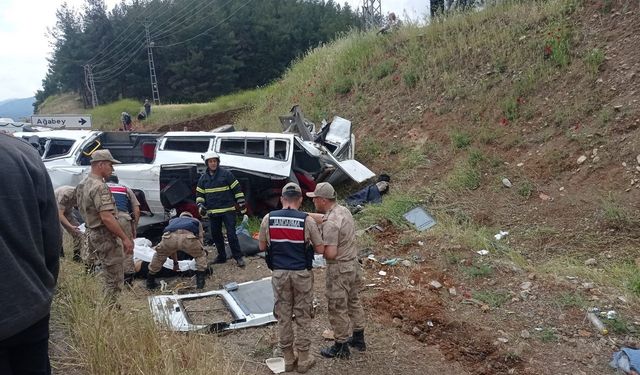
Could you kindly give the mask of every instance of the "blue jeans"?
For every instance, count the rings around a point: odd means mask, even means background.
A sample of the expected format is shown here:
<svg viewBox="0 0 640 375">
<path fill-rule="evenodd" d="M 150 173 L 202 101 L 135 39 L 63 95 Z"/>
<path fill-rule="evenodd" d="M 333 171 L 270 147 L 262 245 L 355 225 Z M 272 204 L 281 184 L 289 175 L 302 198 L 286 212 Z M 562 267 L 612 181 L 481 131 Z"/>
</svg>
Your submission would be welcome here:
<svg viewBox="0 0 640 375">
<path fill-rule="evenodd" d="M 209 215 L 210 227 L 211 235 L 218 252 L 218 259 L 226 259 L 226 250 L 224 244 L 224 237 L 222 231 L 222 225 L 225 225 L 227 233 L 227 237 L 233 258 L 237 260 L 243 257 L 243 254 L 240 247 L 236 233 L 236 214 L 234 210 L 220 215 Z"/>
</svg>

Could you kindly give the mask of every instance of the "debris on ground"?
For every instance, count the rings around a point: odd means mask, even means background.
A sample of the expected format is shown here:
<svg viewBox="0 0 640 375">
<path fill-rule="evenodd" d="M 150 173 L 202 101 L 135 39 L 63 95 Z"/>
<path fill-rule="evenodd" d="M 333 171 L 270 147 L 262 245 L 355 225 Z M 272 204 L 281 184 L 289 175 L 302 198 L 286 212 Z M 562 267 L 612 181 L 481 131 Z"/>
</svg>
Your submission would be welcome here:
<svg viewBox="0 0 640 375">
<path fill-rule="evenodd" d="M 640 350 L 636 349 L 628 348 L 623 348 L 619 351 L 614 353 L 612 361 L 610 362 L 610 366 L 615 369 L 621 370 L 624 374 L 635 375 L 639 375 L 640 371 Z"/>
<path fill-rule="evenodd" d="M 494 237 L 496 240 L 500 240 L 508 235 L 509 233 L 508 231 L 504 231 L 500 230 L 499 233 L 495 234 Z"/>
<path fill-rule="evenodd" d="M 269 358 L 265 360 L 265 363 L 270 370 L 275 374 L 277 374 L 285 372 L 285 363 L 284 358 L 280 357 L 275 357 L 277 358 Z"/>
<path fill-rule="evenodd" d="M 587 318 L 598 331 L 603 335 L 607 335 L 608 331 L 604 324 L 597 316 L 594 312 L 588 312 L 587 314 Z"/>
<path fill-rule="evenodd" d="M 436 223 L 435 219 L 422 208 L 420 207 L 416 207 L 403 215 L 405 219 L 414 225 L 418 231 L 423 231 L 433 227 Z"/>
</svg>

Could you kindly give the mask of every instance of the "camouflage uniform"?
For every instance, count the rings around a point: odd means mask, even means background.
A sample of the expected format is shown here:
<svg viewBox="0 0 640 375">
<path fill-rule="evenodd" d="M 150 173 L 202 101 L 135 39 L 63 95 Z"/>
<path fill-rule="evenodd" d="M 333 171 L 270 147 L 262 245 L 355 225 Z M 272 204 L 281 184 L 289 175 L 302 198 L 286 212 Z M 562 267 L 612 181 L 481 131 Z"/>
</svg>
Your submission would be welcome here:
<svg viewBox="0 0 640 375">
<path fill-rule="evenodd" d="M 194 258 L 196 262 L 196 267 L 197 271 L 205 271 L 207 267 L 207 261 L 206 254 L 203 247 L 203 240 L 204 232 L 201 222 L 199 225 L 199 236 L 197 236 L 189 230 L 181 229 L 171 232 L 165 232 L 160 243 L 155 248 L 156 253 L 153 258 L 149 266 L 149 274 L 156 274 L 160 271 L 167 258 L 171 256 L 180 250 L 186 253 Z"/>
<path fill-rule="evenodd" d="M 72 212 L 73 208 L 77 206 L 75 188 L 71 186 L 59 186 L 54 192 L 55 198 L 58 206 L 58 210 L 64 211 L 63 215 L 68 220 L 70 224 L 77 227 L 81 224 L 73 217 Z M 83 234 L 73 233 L 69 231 L 61 225 L 62 229 L 68 233 L 72 238 L 73 250 L 73 256 L 75 260 L 80 257 L 83 244 Z"/>
<path fill-rule="evenodd" d="M 272 285 L 275 299 L 274 314 L 278 321 L 279 335 L 279 344 L 282 349 L 292 347 L 294 342 L 294 336 L 292 315 L 294 315 L 297 328 L 296 348 L 297 352 L 307 352 L 310 346 L 312 310 L 313 300 L 313 284 L 314 276 L 312 270 L 292 270 L 274 269 L 272 276 Z M 305 220 L 304 229 L 305 244 L 311 242 L 315 245 L 322 244 L 322 238 L 315 222 L 311 217 L 307 216 Z M 270 242 L 269 233 L 269 215 L 265 215 L 261 224 L 259 235 L 259 241 Z"/>
<path fill-rule="evenodd" d="M 105 291 L 108 297 L 115 297 L 122 289 L 124 281 L 123 260 L 123 248 L 120 240 L 105 226 L 100 218 L 100 211 L 110 211 L 115 215 L 116 209 L 114 200 L 108 187 L 100 176 L 90 173 L 76 188 L 79 209 L 86 222 L 86 250 L 83 259 L 88 267 L 95 266 L 96 260 L 100 263 L 105 283 Z"/>
<path fill-rule="evenodd" d="M 363 286 L 363 272 L 360 264 L 357 259 L 357 250 L 355 246 L 355 223 L 349 209 L 337 204 L 325 214 L 326 221 L 322 225 L 323 244 L 337 246 L 337 259 L 327 260 L 326 283 L 326 295 L 328 302 L 328 311 L 329 321 L 334 332 L 336 343 L 345 343 L 350 337 L 350 322 L 354 331 L 360 331 L 364 329 L 364 311 L 360 302 L 359 293 Z"/>
</svg>

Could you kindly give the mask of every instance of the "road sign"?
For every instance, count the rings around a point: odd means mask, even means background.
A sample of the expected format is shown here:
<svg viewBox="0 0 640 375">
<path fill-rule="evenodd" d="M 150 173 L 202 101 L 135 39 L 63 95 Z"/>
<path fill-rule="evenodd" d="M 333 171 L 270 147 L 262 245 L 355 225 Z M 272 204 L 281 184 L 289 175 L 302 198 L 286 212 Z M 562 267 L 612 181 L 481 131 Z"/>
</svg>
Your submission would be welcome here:
<svg viewBox="0 0 640 375">
<path fill-rule="evenodd" d="M 57 129 L 91 129 L 91 115 L 35 115 L 31 116 L 31 126 L 39 126 Z"/>
</svg>

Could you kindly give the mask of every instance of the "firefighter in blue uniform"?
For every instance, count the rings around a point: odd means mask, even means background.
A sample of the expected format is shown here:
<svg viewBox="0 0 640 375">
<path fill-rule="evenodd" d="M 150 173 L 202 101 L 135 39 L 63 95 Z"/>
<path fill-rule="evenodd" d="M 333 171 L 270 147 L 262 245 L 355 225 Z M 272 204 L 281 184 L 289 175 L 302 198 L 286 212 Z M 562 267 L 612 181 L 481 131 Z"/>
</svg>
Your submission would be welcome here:
<svg viewBox="0 0 640 375">
<path fill-rule="evenodd" d="M 208 168 L 199 179 L 196 190 L 196 201 L 201 216 L 208 216 L 210 223 L 211 235 L 219 254 L 213 263 L 223 263 L 227 261 L 222 230 L 223 223 L 226 228 L 228 240 L 232 255 L 239 267 L 244 267 L 245 265 L 235 229 L 236 219 L 236 203 L 241 213 L 246 213 L 245 198 L 238 181 L 230 171 L 220 167 L 220 157 L 216 152 L 210 150 L 202 156 Z"/>
</svg>

